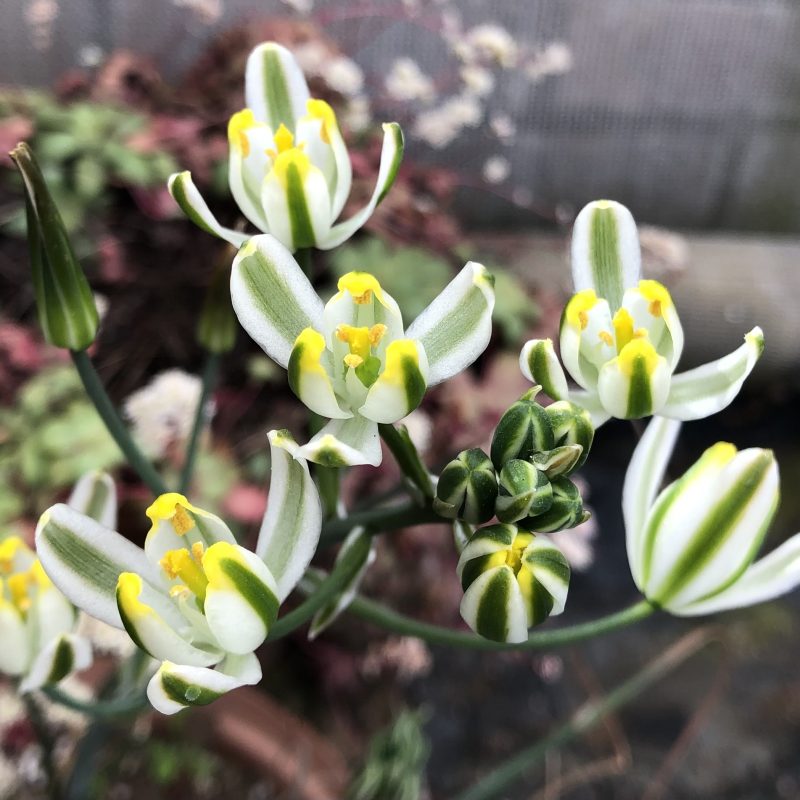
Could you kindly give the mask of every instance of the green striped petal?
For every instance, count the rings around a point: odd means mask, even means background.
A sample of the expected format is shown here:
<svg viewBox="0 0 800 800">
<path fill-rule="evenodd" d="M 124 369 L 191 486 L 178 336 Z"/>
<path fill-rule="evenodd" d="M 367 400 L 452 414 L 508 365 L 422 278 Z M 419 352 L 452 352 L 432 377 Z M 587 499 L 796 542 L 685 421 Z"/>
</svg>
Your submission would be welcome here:
<svg viewBox="0 0 800 800">
<path fill-rule="evenodd" d="M 527 392 L 504 413 L 494 431 L 490 452 L 492 461 L 497 469 L 501 469 L 506 462 L 512 459 L 530 460 L 534 453 L 554 449 L 555 441 L 551 421 L 545 409 L 535 401 L 540 388 L 536 386 Z"/>
<path fill-rule="evenodd" d="M 497 477 L 493 464 L 486 454 L 479 447 L 462 452 L 443 469 L 436 486 L 436 496 L 433 502 L 434 510 L 443 517 L 450 519 L 460 519 L 473 524 L 477 524 L 488 521 L 493 516 L 498 492 Z"/>
<path fill-rule="evenodd" d="M 571 250 L 571 261 L 573 281 L 576 292 L 592 289 L 609 303 L 612 313 L 621 306 L 625 289 L 638 285 L 641 271 L 641 254 L 636 224 L 631 214 L 626 207 L 614 201 L 600 200 L 590 203 L 581 210 L 574 223 Z"/>
<path fill-rule="evenodd" d="M 421 341 L 427 355 L 430 369 L 429 384 L 434 385 L 458 373 L 474 362 L 484 351 L 490 340 L 492 328 L 492 316 L 495 300 L 492 275 L 482 265 L 475 262 L 468 262 L 460 272 L 414 321 L 407 331 L 407 337 Z"/>
<path fill-rule="evenodd" d="M 282 601 L 288 596 L 302 576 L 316 551 L 322 524 L 322 510 L 318 491 L 309 471 L 308 465 L 299 453 L 299 447 L 288 432 L 272 430 L 269 435 L 272 469 L 268 505 L 261 527 L 255 552 L 265 563 L 276 582 L 278 599 Z"/>
<path fill-rule="evenodd" d="M 242 656 L 230 655 L 214 669 L 176 664 L 165 660 L 149 682 L 147 689 L 147 695 L 153 707 L 162 714 L 171 715 L 191 706 L 200 706 L 209 704 L 226 693 L 241 686 L 258 684 L 262 676 L 261 667 L 255 655 L 251 653 Z"/>
<path fill-rule="evenodd" d="M 496 511 L 499 521 L 510 523 L 528 517 L 543 513 L 549 509 L 553 502 L 553 493 L 551 484 L 544 472 L 528 461 L 513 458 L 504 464 L 499 476 L 499 492 L 496 503 Z"/>
<path fill-rule="evenodd" d="M 340 564 L 343 560 L 353 561 L 353 575 L 340 592 L 314 615 L 309 630 L 308 637 L 311 641 L 332 624 L 350 604 L 355 597 L 365 574 L 369 567 L 374 561 L 376 556 L 374 538 L 366 532 L 363 527 L 357 527 L 352 530 L 343 543 L 336 558 L 335 566 Z"/>
<path fill-rule="evenodd" d="M 713 415 L 728 406 L 735 398 L 763 352 L 764 342 L 762 329 L 757 327 L 746 334 L 744 344 L 727 356 L 672 377 L 670 389 L 665 405 L 659 410 L 659 414 L 676 419 L 685 420 L 701 419 Z"/>
<path fill-rule="evenodd" d="M 260 347 L 277 363 L 286 368 L 298 336 L 308 327 L 320 330 L 323 313 L 323 305 L 307 278 L 287 248 L 271 235 L 254 236 L 240 250 L 233 262 L 231 278 L 231 295 L 233 307 L 241 325 Z"/>
<path fill-rule="evenodd" d="M 154 587 L 164 586 L 160 574 L 146 558 L 144 551 L 114 531 L 104 527 L 89 517 L 61 503 L 52 507 L 41 516 L 36 531 L 37 554 L 47 575 L 72 603 L 97 619 L 119 628 L 123 627 L 116 605 L 116 589 L 119 575 L 124 572 L 136 572 Z"/>
<path fill-rule="evenodd" d="M 593 423 L 591 413 L 584 407 L 575 402 L 568 400 L 563 400 L 552 403 L 545 409 L 552 426 L 556 447 L 575 445 L 581 445 L 582 453 L 571 471 L 578 469 L 585 463 L 593 443 L 595 427 Z"/>
<path fill-rule="evenodd" d="M 402 131 L 397 123 L 385 123 L 383 127 L 384 135 L 379 171 L 375 187 L 369 203 L 352 217 L 333 226 L 328 233 L 317 242 L 317 247 L 324 250 L 332 249 L 338 246 L 348 239 L 367 222 L 377 206 L 384 198 L 394 182 L 403 157 L 404 143 Z"/>
<path fill-rule="evenodd" d="M 75 625 L 76 617 L 75 609 L 66 597 L 53 585 L 45 581 L 39 585 L 35 594 L 32 598 L 27 614 L 27 624 L 33 653 L 39 652 L 53 640 L 64 634 L 71 632 Z"/>
<path fill-rule="evenodd" d="M 572 481 L 564 477 L 556 477 L 549 480 L 552 491 L 550 506 L 544 511 L 527 517 L 520 521 L 519 525 L 530 531 L 543 532 L 554 532 L 577 526 L 589 518 L 589 514 L 584 509 L 579 490 Z"/>
<path fill-rule="evenodd" d="M 663 482 L 667 467 L 681 428 L 680 422 L 657 416 L 650 421 L 633 454 L 625 476 L 622 499 L 622 506 L 626 535 L 626 545 L 629 564 L 634 581 L 641 590 L 643 575 L 643 533 L 648 514 Z"/>
<path fill-rule="evenodd" d="M 573 295 L 566 305 L 560 321 L 560 353 L 564 366 L 573 379 L 584 389 L 592 391 L 596 388 L 599 370 L 608 361 L 616 355 L 614 344 L 609 338 L 613 325 L 608 301 L 597 296 L 593 289 L 587 289 Z"/>
<path fill-rule="evenodd" d="M 236 247 L 240 246 L 247 240 L 249 236 L 222 226 L 210 210 L 205 201 L 193 182 L 189 171 L 172 174 L 168 180 L 168 188 L 171 195 L 184 214 L 198 227 L 208 233 L 224 240 Z"/>
<path fill-rule="evenodd" d="M 2 645 L 0 649 L 0 673 L 12 676 L 22 675 L 28 667 L 31 656 L 31 648 L 28 631 L 23 617 L 19 610 L 0 593 L 0 641 Z"/>
<path fill-rule="evenodd" d="M 800 584 L 800 534 L 796 534 L 771 553 L 752 564 L 739 579 L 734 582 L 727 588 L 707 599 L 692 603 L 673 612 L 681 616 L 699 616 L 752 605 L 772 600 L 793 590 Z"/>
<path fill-rule="evenodd" d="M 298 335 L 291 353 L 287 369 L 289 384 L 292 390 L 307 408 L 321 416 L 334 419 L 346 419 L 353 416 L 352 412 L 342 409 L 336 396 L 328 369 L 326 365 L 330 364 L 330 355 L 323 335 L 312 328 L 307 328 Z"/>
<path fill-rule="evenodd" d="M 394 423 L 406 416 L 420 405 L 426 390 L 429 370 L 426 352 L 420 343 L 411 339 L 396 339 L 388 344 L 385 351 L 383 369 L 368 391 L 365 401 L 359 410 L 359 414 L 378 423 Z"/>
<path fill-rule="evenodd" d="M 340 467 L 367 464 L 378 466 L 382 459 L 382 453 L 377 423 L 357 413 L 352 419 L 340 420 L 332 420 L 326 425 L 306 444 L 299 449 L 298 455 L 309 461 L 330 467 Z"/>
<path fill-rule="evenodd" d="M 79 512 L 90 517 L 105 527 L 111 529 L 116 528 L 117 520 L 117 493 L 113 479 L 108 473 L 101 471 L 92 471 L 82 476 L 76 484 L 66 504 Z"/>
<path fill-rule="evenodd" d="M 530 340 L 524 344 L 520 354 L 520 367 L 524 376 L 533 383 L 540 385 L 546 394 L 555 400 L 567 400 L 569 395 L 566 376 L 555 353 L 552 340 L 548 338 Z"/>
<path fill-rule="evenodd" d="M 552 541 L 541 535 L 536 535 L 525 550 L 522 557 L 523 567 L 516 576 L 525 601 L 529 627 L 543 622 L 547 617 L 561 614 L 565 608 L 571 574 L 569 565 L 565 557 Z"/>
<path fill-rule="evenodd" d="M 249 55 L 245 71 L 245 98 L 247 107 L 251 109 L 256 119 L 268 123 L 274 132 L 283 122 L 290 131 L 295 132 L 297 120 L 306 113 L 307 102 L 310 96 L 303 73 L 291 52 L 275 42 L 267 42 L 259 45 Z"/>
<path fill-rule="evenodd" d="M 253 651 L 263 642 L 276 618 L 280 602 L 277 582 L 269 569 L 259 556 L 238 545 L 221 542 L 211 546 L 202 556 L 202 566 L 209 581 L 204 602 L 204 612 L 210 629 L 217 641 L 224 650 L 237 654 L 245 654 Z"/>
<path fill-rule="evenodd" d="M 88 668 L 92 662 L 92 650 L 89 641 L 81 637 L 71 634 L 63 634 L 52 639 L 35 657 L 27 674 L 20 684 L 19 691 L 24 693 L 36 690 L 43 686 L 57 683 L 74 671 L 80 671 Z"/>
<path fill-rule="evenodd" d="M 480 636 L 495 641 L 511 643 L 518 643 L 526 640 L 528 633 L 528 614 L 523 594 L 512 569 L 508 566 L 498 566 L 483 573 L 473 582 L 465 592 L 460 605 L 460 613 L 467 625 Z"/>
<path fill-rule="evenodd" d="M 653 346 L 645 339 L 634 339 L 624 347 L 618 356 L 605 364 L 600 371 L 598 383 L 598 394 L 603 406 L 611 416 L 622 419 L 637 419 L 657 413 L 661 413 L 670 389 L 670 369 L 667 360 L 656 352 Z"/>
<path fill-rule="evenodd" d="M 681 608 L 719 593 L 738 579 L 753 560 L 778 505 L 778 469 L 772 452 L 754 448 L 738 452 L 732 444 L 718 443 L 707 450 L 686 474 L 663 491 L 650 512 L 642 536 L 642 586 L 646 597 L 672 611 L 679 612 Z"/>
<path fill-rule="evenodd" d="M 597 392 L 591 392 L 580 390 L 570 390 L 570 401 L 583 409 L 589 414 L 592 426 L 596 429 L 601 426 L 612 417 L 603 407 Z"/>
</svg>

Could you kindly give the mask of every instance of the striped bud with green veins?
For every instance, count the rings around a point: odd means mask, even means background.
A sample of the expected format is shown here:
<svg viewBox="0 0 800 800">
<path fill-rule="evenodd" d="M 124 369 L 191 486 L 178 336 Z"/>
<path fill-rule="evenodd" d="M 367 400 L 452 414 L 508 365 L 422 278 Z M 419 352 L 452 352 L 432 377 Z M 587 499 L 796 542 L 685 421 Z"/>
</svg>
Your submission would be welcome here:
<svg viewBox="0 0 800 800">
<path fill-rule="evenodd" d="M 540 514 L 523 519 L 520 524 L 532 530 L 539 532 L 554 532 L 575 527 L 589 518 L 589 513 L 585 511 L 579 490 L 572 481 L 564 477 L 557 477 L 550 481 L 552 492 L 552 502 L 549 508 Z"/>
<path fill-rule="evenodd" d="M 545 473 L 528 461 L 513 459 L 503 465 L 499 478 L 499 493 L 495 506 L 497 519 L 509 523 L 546 512 L 553 503 L 553 493 L 551 484 Z"/>
<path fill-rule="evenodd" d="M 460 606 L 461 615 L 472 630 L 485 638 L 500 642 L 517 643 L 527 640 L 528 629 L 562 612 L 566 602 L 570 577 L 570 569 L 566 558 L 550 540 L 512 524 L 498 524 L 478 529 L 461 553 L 457 569 L 465 593 Z"/>
<path fill-rule="evenodd" d="M 488 521 L 495 514 L 495 501 L 498 494 L 497 475 L 490 459 L 479 447 L 462 452 L 444 468 L 439 478 L 433 506 L 436 512 L 449 519 L 458 519 L 473 524 L 477 524 Z"/>
<path fill-rule="evenodd" d="M 594 428 L 591 415 L 587 410 L 576 404 L 566 400 L 551 403 L 545 409 L 552 426 L 556 446 L 575 445 L 580 445 L 582 449 L 581 456 L 567 474 L 576 471 L 584 464 L 589 454 L 594 439 Z"/>
<path fill-rule="evenodd" d="M 527 392 L 504 413 L 495 430 L 491 445 L 491 460 L 499 471 L 506 462 L 512 459 L 530 460 L 535 452 L 548 451 L 556 447 L 551 421 L 545 409 L 534 400 L 540 390 L 541 386 L 535 386 Z"/>
<path fill-rule="evenodd" d="M 10 154 L 21 175 L 26 194 L 26 218 L 31 267 L 39 321 L 46 341 L 55 346 L 76 351 L 85 350 L 94 340 L 99 324 L 99 316 L 90 287 L 74 253 L 61 217 L 34 156 L 27 144 L 21 142 Z"/>
<path fill-rule="evenodd" d="M 573 472 L 582 461 L 583 449 L 581 445 L 573 444 L 556 447 L 552 450 L 534 454 L 531 462 L 550 479 L 561 476 L 566 476 Z"/>
</svg>

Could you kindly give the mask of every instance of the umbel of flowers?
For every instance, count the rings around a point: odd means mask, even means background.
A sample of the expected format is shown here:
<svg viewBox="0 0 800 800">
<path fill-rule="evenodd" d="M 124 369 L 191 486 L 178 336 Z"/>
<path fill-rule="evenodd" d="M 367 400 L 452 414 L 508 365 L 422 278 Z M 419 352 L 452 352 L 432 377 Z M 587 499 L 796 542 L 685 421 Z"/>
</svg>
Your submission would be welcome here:
<svg viewBox="0 0 800 800">
<path fill-rule="evenodd" d="M 261 232 L 272 234 L 290 250 L 313 247 L 327 250 L 340 245 L 365 224 L 394 182 L 403 154 L 403 135 L 397 123 L 386 123 L 379 172 L 375 189 L 367 205 L 346 221 L 337 222 L 351 190 L 352 172 L 350 158 L 333 109 L 323 100 L 311 98 L 305 78 L 293 55 L 281 45 L 269 41 L 256 47 L 248 58 L 245 76 L 245 109 L 233 115 L 228 125 L 230 190 L 243 215 Z M 249 236 L 224 227 L 214 217 L 193 182 L 189 171 L 172 175 L 169 181 L 170 192 L 185 214 L 200 228 L 237 246 L 241 245 Z"/>
</svg>

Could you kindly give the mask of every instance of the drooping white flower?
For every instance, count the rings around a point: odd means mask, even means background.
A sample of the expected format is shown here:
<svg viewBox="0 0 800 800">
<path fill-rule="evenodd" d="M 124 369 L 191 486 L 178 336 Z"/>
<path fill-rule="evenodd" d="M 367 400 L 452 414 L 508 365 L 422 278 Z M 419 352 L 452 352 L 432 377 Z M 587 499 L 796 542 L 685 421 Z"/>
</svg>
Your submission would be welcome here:
<svg viewBox="0 0 800 800">
<path fill-rule="evenodd" d="M 350 158 L 333 110 L 325 101 L 311 98 L 303 73 L 291 52 L 271 41 L 257 46 L 248 58 L 245 79 L 246 108 L 232 116 L 228 128 L 230 189 L 242 213 L 259 231 L 273 235 L 292 251 L 303 248 L 332 249 L 345 241 L 365 224 L 394 182 L 403 155 L 403 135 L 397 123 L 383 124 L 384 138 L 378 177 L 371 199 L 360 211 L 345 221 L 337 222 L 350 193 L 353 173 Z M 168 184 L 171 194 L 183 211 L 198 227 L 239 247 L 251 236 L 220 226 L 195 186 L 188 171 L 171 176 Z M 334 80 L 345 94 L 357 94 L 360 87 L 354 64 L 339 60 L 332 76 L 327 66 L 321 77 Z"/>
<path fill-rule="evenodd" d="M 242 326 L 272 359 L 288 370 L 290 386 L 303 403 L 315 413 L 332 420 L 299 451 L 306 459 L 331 466 L 381 463 L 378 423 L 394 423 L 418 407 L 427 387 L 445 380 L 468 366 L 481 354 L 489 342 L 494 301 L 493 280 L 482 265 L 470 262 L 406 330 L 399 306 L 371 273 L 351 272 L 339 279 L 337 292 L 325 306 L 290 252 L 273 236 L 253 237 L 238 253 L 232 266 L 231 291 L 233 307 Z"/>
<path fill-rule="evenodd" d="M 560 354 L 567 371 L 582 389 L 571 391 L 550 339 L 529 341 L 523 346 L 519 361 L 524 375 L 555 399 L 569 399 L 591 411 L 596 428 L 610 417 L 634 419 L 655 414 L 681 420 L 701 419 L 722 410 L 735 398 L 764 350 L 763 332 L 757 327 L 745 335 L 745 343 L 729 355 L 683 373 L 674 374 L 685 344 L 683 330 L 669 291 L 657 281 L 641 279 L 641 255 L 635 222 L 626 207 L 611 201 L 596 201 L 587 205 L 576 218 L 572 241 L 572 274 L 576 293 L 567 304 L 560 324 Z"/>
<path fill-rule="evenodd" d="M 623 493 L 623 509 L 629 565 L 636 585 L 651 602 L 679 616 L 697 616 L 755 604 L 779 597 L 800 585 L 800 533 L 792 537 L 768 555 L 755 560 L 779 501 L 779 471 L 772 452 L 754 447 L 739 451 L 732 444 L 721 442 L 709 448 L 685 474 L 659 492 L 681 422 L 655 416 L 640 441 L 628 468 Z"/>
</svg>

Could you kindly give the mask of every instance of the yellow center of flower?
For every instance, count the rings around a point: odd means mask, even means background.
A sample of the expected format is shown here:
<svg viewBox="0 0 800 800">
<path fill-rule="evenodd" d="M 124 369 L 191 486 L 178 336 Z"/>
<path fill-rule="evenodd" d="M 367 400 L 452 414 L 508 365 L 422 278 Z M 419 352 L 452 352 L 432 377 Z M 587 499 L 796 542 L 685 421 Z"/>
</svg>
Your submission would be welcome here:
<svg viewBox="0 0 800 800">
<path fill-rule="evenodd" d="M 52 583 L 37 558 L 28 569 L 10 575 L 4 580 L 0 580 L 0 606 L 4 602 L 9 602 L 24 616 L 30 608 L 36 593 L 52 586 Z M 30 549 L 21 541 L 21 548 Z"/>
<path fill-rule="evenodd" d="M 198 598 L 202 602 L 205 598 L 208 581 L 202 566 L 203 546 L 200 542 L 193 544 L 191 551 L 185 548 L 170 550 L 162 557 L 159 563 L 170 580 L 180 579 Z M 172 595 L 183 593 L 183 589 L 179 587 L 177 592 L 170 591 Z"/>
<path fill-rule="evenodd" d="M 331 132 L 337 130 L 338 126 L 335 114 L 333 110 L 329 104 L 323 100 L 311 98 L 307 102 L 306 108 L 308 116 L 312 118 L 321 120 L 320 136 L 324 143 L 330 144 L 331 140 Z"/>
<path fill-rule="evenodd" d="M 523 567 L 523 555 L 525 550 L 534 539 L 534 535 L 527 532 L 518 532 L 509 548 L 498 552 L 494 554 L 489 561 L 489 568 L 494 568 L 500 566 L 509 566 L 516 576 Z"/>
<path fill-rule="evenodd" d="M 14 559 L 18 551 L 22 549 L 28 549 L 22 539 L 17 536 L 12 536 L 0 542 L 0 574 L 9 574 L 12 572 Z"/>
<path fill-rule="evenodd" d="M 176 534 L 182 536 L 195 527 L 196 523 L 191 513 L 196 511 L 184 495 L 173 492 L 161 494 L 145 512 L 154 527 L 161 521 L 170 522 Z"/>
<path fill-rule="evenodd" d="M 355 368 L 361 366 L 371 354 L 372 349 L 378 346 L 388 329 L 386 325 L 378 323 L 370 327 L 359 327 L 343 324 L 337 326 L 335 333 L 337 339 L 348 344 L 349 353 L 343 357 L 344 362 L 348 367 Z"/>
<path fill-rule="evenodd" d="M 655 317 L 662 317 L 665 309 L 669 308 L 672 304 L 672 299 L 667 289 L 661 284 L 654 280 L 640 280 L 638 289 L 641 294 L 648 303 L 648 309 L 650 314 Z"/>
<path fill-rule="evenodd" d="M 348 273 L 340 278 L 338 282 L 337 287 L 340 292 L 346 291 L 349 292 L 354 302 L 359 305 L 370 303 L 374 294 L 380 302 L 382 289 L 379 282 L 372 274 L 364 272 L 354 271 Z"/>
</svg>

